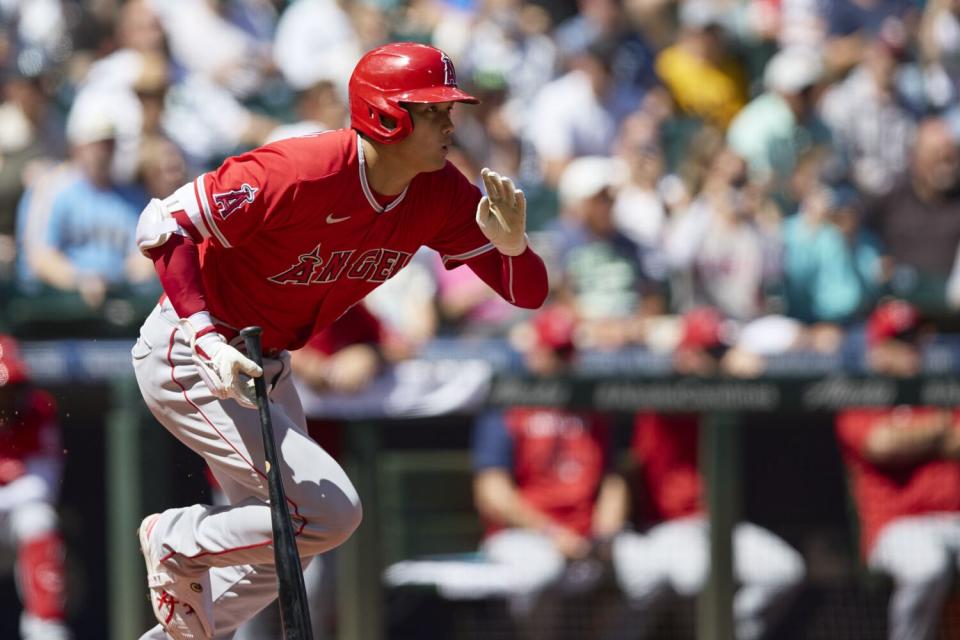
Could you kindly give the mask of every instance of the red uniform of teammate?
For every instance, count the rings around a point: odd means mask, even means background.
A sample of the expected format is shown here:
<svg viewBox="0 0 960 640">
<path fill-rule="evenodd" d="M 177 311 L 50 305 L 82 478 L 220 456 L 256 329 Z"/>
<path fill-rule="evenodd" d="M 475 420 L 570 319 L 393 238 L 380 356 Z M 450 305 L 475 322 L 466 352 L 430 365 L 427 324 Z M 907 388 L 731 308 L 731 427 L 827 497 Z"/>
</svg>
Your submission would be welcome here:
<svg viewBox="0 0 960 640">
<path fill-rule="evenodd" d="M 64 640 L 71 637 L 64 622 L 64 549 L 58 530 L 57 514 L 54 505 L 58 494 L 62 468 L 62 455 L 54 399 L 47 393 L 30 386 L 25 366 L 12 339 L 0 335 L 0 538 L 15 545 L 17 579 L 23 605 L 20 627 L 21 635 L 25 640 Z"/>
<path fill-rule="evenodd" d="M 485 197 L 445 160 L 454 128 L 450 116 L 454 103 L 477 101 L 457 88 L 453 64 L 441 50 L 404 42 L 374 49 L 360 60 L 350 80 L 351 129 L 281 141 L 234 158 L 143 210 L 137 235 L 140 248 L 154 259 L 166 296 L 146 322 L 132 354 L 138 381 L 151 412 L 178 438 L 205 458 L 231 503 L 227 508 L 196 505 L 149 516 L 139 528 L 155 614 L 160 623 L 143 638 L 205 638 L 232 630 L 274 598 L 276 587 L 262 447 L 249 376 L 264 375 L 271 389 L 271 409 L 300 554 L 306 559 L 343 543 L 361 521 L 359 498 L 340 466 L 307 436 L 303 411 L 291 382 L 288 349 L 297 348 L 403 267 L 420 245 L 437 249 L 449 269 L 465 263 L 502 296 L 518 306 L 538 307 L 547 294 L 544 263 L 526 246 L 524 197 L 509 180 L 484 170 Z M 265 358 L 263 371 L 235 348 L 238 329 L 255 324 L 262 326 Z"/>
<path fill-rule="evenodd" d="M 888 574 L 895 584 L 888 606 L 888 639 L 893 640 L 931 640 L 938 635 L 941 612 L 955 574 L 960 546 L 960 410 L 926 406 L 902 407 L 851 408 L 836 415 L 836 431 L 847 470 L 860 523 L 861 547 L 864 559 L 871 569 Z M 879 305 L 869 318 L 866 329 L 868 364 L 880 375 L 915 375 L 922 360 L 918 340 L 922 336 L 920 312 L 907 302 L 893 300 Z"/>
</svg>

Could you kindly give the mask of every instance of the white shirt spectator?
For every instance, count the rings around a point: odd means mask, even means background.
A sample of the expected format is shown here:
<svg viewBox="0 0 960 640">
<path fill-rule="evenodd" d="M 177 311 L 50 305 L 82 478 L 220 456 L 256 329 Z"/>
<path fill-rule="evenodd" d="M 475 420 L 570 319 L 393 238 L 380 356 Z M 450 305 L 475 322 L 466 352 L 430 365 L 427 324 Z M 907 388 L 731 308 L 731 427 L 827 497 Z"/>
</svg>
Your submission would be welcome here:
<svg viewBox="0 0 960 640">
<path fill-rule="evenodd" d="M 613 211 L 614 221 L 620 231 L 638 245 L 646 247 L 656 247 L 660 245 L 667 214 L 663 200 L 657 192 L 644 189 L 634 184 L 628 184 L 621 187 L 617 193 Z"/>
<path fill-rule="evenodd" d="M 544 86 L 529 112 L 528 135 L 540 158 L 554 160 L 589 155 L 609 155 L 616 132 L 617 123 L 614 117 L 597 98 L 587 75 L 579 71 L 573 71 Z"/>
<path fill-rule="evenodd" d="M 335 0 L 298 0 L 287 8 L 281 16 L 278 24 L 273 53 L 275 62 L 287 82 L 295 89 L 304 89 L 321 80 L 329 80 L 335 82 L 342 95 L 347 95 L 347 86 L 351 72 L 362 53 L 357 36 L 348 16 L 339 6 Z"/>
<path fill-rule="evenodd" d="M 188 69 L 224 84 L 233 93 L 241 98 L 254 94 L 262 84 L 264 63 L 269 60 L 268 47 L 218 14 L 207 0 L 152 0 L 151 5 L 162 23 L 168 39 L 172 57 Z"/>
<path fill-rule="evenodd" d="M 835 146 L 851 164 L 853 178 L 860 189 L 874 196 L 884 194 L 907 169 L 909 149 L 915 135 L 916 125 L 910 112 L 899 103 L 895 91 L 889 99 L 882 97 L 868 70 L 861 66 L 854 69 L 844 81 L 832 87 L 823 98 L 821 116 L 825 124 L 830 128 Z"/>
</svg>

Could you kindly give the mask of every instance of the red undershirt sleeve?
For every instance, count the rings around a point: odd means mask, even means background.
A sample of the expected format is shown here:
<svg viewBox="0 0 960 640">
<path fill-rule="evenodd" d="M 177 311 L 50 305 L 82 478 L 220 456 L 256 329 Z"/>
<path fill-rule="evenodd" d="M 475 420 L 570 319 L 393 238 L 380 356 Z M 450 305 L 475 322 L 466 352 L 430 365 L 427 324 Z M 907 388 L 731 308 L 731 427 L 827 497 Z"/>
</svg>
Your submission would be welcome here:
<svg viewBox="0 0 960 640">
<path fill-rule="evenodd" d="M 208 309 L 200 269 L 198 245 L 191 238 L 172 234 L 167 242 L 148 251 L 150 257 L 153 261 L 164 291 L 180 318 L 188 318 L 194 314 Z"/>
<path fill-rule="evenodd" d="M 540 257 L 528 246 L 524 253 L 517 256 L 507 256 L 495 250 L 485 252 L 478 256 L 469 259 L 464 262 L 485 282 L 507 301 L 519 307 L 532 309 L 539 308 L 546 299 L 548 291 L 548 279 L 545 265 Z"/>
</svg>

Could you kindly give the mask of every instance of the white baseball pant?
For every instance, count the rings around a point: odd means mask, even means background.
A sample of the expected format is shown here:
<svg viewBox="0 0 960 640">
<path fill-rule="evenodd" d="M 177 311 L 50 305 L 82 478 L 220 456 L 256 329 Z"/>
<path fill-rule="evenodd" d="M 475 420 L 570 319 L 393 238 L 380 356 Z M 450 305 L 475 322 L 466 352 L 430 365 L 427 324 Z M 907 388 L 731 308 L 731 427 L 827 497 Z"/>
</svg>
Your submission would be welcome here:
<svg viewBox="0 0 960 640">
<path fill-rule="evenodd" d="M 619 583 L 626 596 L 638 606 L 655 602 L 665 593 L 673 592 L 684 597 L 696 596 L 705 584 L 709 569 L 709 524 L 702 515 L 664 522 L 656 525 L 644 534 L 628 533 L 618 538 L 613 548 L 614 569 Z M 750 523 L 739 523 L 733 532 L 734 575 L 740 585 L 734 599 L 734 615 L 737 640 L 752 640 L 764 637 L 805 576 L 805 565 L 800 554 L 772 532 Z"/>
<path fill-rule="evenodd" d="M 233 630 L 276 598 L 277 589 L 272 542 L 271 518 L 258 411 L 242 407 L 232 399 L 221 401 L 214 397 L 201 379 L 175 312 L 166 300 L 146 319 L 132 354 L 138 385 L 151 412 L 170 432 L 207 462 L 231 504 L 224 506 L 196 505 L 163 511 L 152 533 L 171 552 L 167 564 L 184 575 L 210 571 L 214 602 L 214 621 L 218 637 Z M 282 474 L 301 558 L 309 558 L 343 543 L 359 525 L 362 511 L 357 493 L 340 465 L 307 435 L 305 416 L 292 382 L 288 352 L 282 352 L 275 357 L 264 357 L 263 369 L 270 393 L 270 409 Z M 149 634 L 142 638 L 164 637 Z"/>
<path fill-rule="evenodd" d="M 894 580 L 894 589 L 888 611 L 888 639 L 893 640 L 932 640 L 937 637 L 941 612 L 949 591 L 960 554 L 960 513 L 933 513 L 900 518 L 882 527 L 868 559 L 868 565 L 873 569 L 888 573 Z"/>
</svg>

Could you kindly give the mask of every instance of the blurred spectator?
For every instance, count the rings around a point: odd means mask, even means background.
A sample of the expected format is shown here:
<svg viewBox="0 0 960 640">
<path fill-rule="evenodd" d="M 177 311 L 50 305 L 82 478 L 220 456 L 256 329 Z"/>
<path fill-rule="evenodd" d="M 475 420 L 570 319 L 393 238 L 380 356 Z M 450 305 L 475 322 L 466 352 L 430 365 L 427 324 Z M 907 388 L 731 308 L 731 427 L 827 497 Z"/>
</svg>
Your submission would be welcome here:
<svg viewBox="0 0 960 640">
<path fill-rule="evenodd" d="M 171 193 L 188 180 L 185 160 L 181 151 L 171 140 L 162 136 L 148 136 L 142 140 L 140 148 L 139 170 L 137 182 L 145 188 L 146 193 L 149 197 L 162 198 Z"/>
<path fill-rule="evenodd" d="M 568 163 L 580 155 L 610 155 L 619 124 L 637 105 L 637 99 L 620 101 L 617 88 L 613 83 L 612 66 L 616 43 L 609 40 L 602 40 L 593 43 L 571 61 L 571 71 L 545 85 L 532 103 L 528 116 L 527 135 L 540 160 L 540 170 L 547 185 L 557 189 L 562 173 Z"/>
<path fill-rule="evenodd" d="M 96 111 L 77 111 L 68 126 L 68 136 L 77 173 L 76 179 L 64 184 L 53 196 L 44 231 L 34 239 L 36 246 L 31 246 L 26 256 L 30 273 L 42 284 L 53 290 L 77 293 L 86 305 L 94 309 L 100 308 L 112 288 L 115 294 L 130 294 L 130 287 L 146 287 L 145 294 L 152 295 L 157 289 L 151 285 L 156 281 L 148 262 L 135 248 L 134 233 L 140 211 L 146 201 L 146 196 L 139 188 L 119 186 L 113 182 L 110 169 L 114 146 L 115 129 L 109 118 Z"/>
<path fill-rule="evenodd" d="M 432 254 L 422 251 L 417 252 L 402 270 L 368 295 L 364 303 L 383 325 L 383 349 L 392 358 L 411 357 L 437 333 L 439 320 L 436 301 L 438 287 Z"/>
<path fill-rule="evenodd" d="M 55 508 L 60 488 L 63 460 L 56 405 L 52 396 L 32 385 L 15 341 L 9 336 L 0 336 L 0 528 L 4 545 L 12 548 L 16 555 L 16 576 L 23 608 L 20 621 L 20 636 L 25 640 L 67 640 L 72 637 L 65 623 L 65 600 L 64 549 L 58 528 L 58 516 Z"/>
<path fill-rule="evenodd" d="M 613 209 L 616 187 L 621 183 L 625 169 L 620 162 L 608 157 L 587 156 L 576 159 L 564 171 L 560 184 L 560 198 L 564 213 L 555 228 L 557 252 L 558 297 L 575 310 L 580 322 L 578 329 L 586 346 L 603 349 L 613 349 L 642 340 L 642 325 L 646 316 L 662 313 L 664 304 L 662 275 L 651 266 L 648 253 L 621 233 L 614 224 Z"/>
<path fill-rule="evenodd" d="M 231 3 L 205 0 L 150 0 L 149 5 L 160 19 L 168 39 L 171 57 L 189 71 L 226 88 L 235 96 L 242 99 L 251 97 L 263 89 L 267 77 L 272 71 L 273 65 L 270 53 L 270 42 L 261 40 L 231 21 L 227 9 Z"/>
<path fill-rule="evenodd" d="M 909 25 L 916 24 L 918 17 L 918 5 L 908 0 L 830 0 L 822 5 L 828 33 L 824 54 L 826 64 L 834 76 L 843 76 L 852 67 L 862 61 L 869 52 L 864 45 L 882 31 L 888 20 L 893 19 Z"/>
<path fill-rule="evenodd" d="M 669 90 L 682 114 L 698 118 L 715 127 L 725 129 L 747 102 L 748 92 L 746 72 L 732 54 L 727 42 L 727 35 L 721 23 L 722 16 L 709 0 L 689 0 L 680 6 L 681 29 L 677 41 L 660 52 L 657 57 L 656 67 L 658 75 Z"/>
<path fill-rule="evenodd" d="M 957 570 L 956 556 L 960 550 L 960 412 L 954 409 L 900 406 L 892 408 L 860 408 L 843 411 L 836 417 L 836 432 L 842 451 L 859 520 L 861 553 L 869 568 L 892 576 L 895 588 L 888 607 L 888 637 L 892 640 L 933 640 L 938 637 L 940 614 Z M 916 308 L 897 300 L 880 306 L 867 324 L 868 361 L 873 372 L 882 375 L 913 375 L 919 370 L 918 333 L 920 316 Z"/>
<path fill-rule="evenodd" d="M 615 41 L 623 28 L 623 18 L 620 3 L 615 0 L 577 0 L 578 12 L 558 24 L 554 30 L 554 39 L 562 55 L 567 58 L 575 56 L 588 48 L 592 43 L 602 40 Z"/>
<path fill-rule="evenodd" d="M 826 39 L 827 27 L 826 20 L 821 11 L 822 4 L 816 0 L 758 0 L 752 5 L 756 7 L 755 20 L 757 31 L 764 35 L 775 31 L 780 48 L 803 47 L 810 49 L 822 48 Z"/>
<path fill-rule="evenodd" d="M 716 157 L 700 193 L 687 210 L 671 221 L 665 242 L 666 259 L 671 270 L 671 294 L 674 307 L 681 312 L 700 305 L 714 306 L 728 317 L 740 320 L 750 320 L 768 312 L 765 285 L 779 277 L 779 241 L 778 214 L 774 205 L 764 198 L 758 186 L 748 182 L 745 162 L 730 149 L 725 149 Z"/>
<path fill-rule="evenodd" d="M 914 115 L 896 83 L 897 71 L 906 54 L 906 34 L 903 26 L 899 23 L 884 30 L 866 42 L 866 55 L 844 80 L 826 92 L 821 105 L 821 115 L 825 124 L 830 128 L 835 149 L 849 166 L 851 179 L 864 194 L 875 196 L 883 195 L 891 189 L 906 170 L 916 127 Z"/>
<path fill-rule="evenodd" d="M 736 116 L 728 131 L 728 143 L 735 152 L 747 161 L 752 177 L 781 197 L 788 199 L 790 195 L 787 185 L 800 157 L 818 146 L 829 144 L 829 133 L 816 116 L 815 109 L 817 86 L 822 77 L 823 69 L 818 53 L 805 49 L 788 49 L 776 53 L 767 64 L 764 71 L 765 92 L 755 98 Z"/>
<path fill-rule="evenodd" d="M 279 18 L 275 35 L 273 55 L 275 63 L 288 84 L 295 90 L 302 90 L 322 80 L 333 81 L 341 95 L 346 95 L 349 76 L 364 49 L 353 26 L 349 15 L 337 0 L 297 0 L 290 3 Z"/>
<path fill-rule="evenodd" d="M 907 176 L 886 196 L 875 201 L 865 212 L 867 225 L 874 230 L 882 243 L 892 272 L 889 286 L 894 295 L 908 299 L 921 307 L 924 312 L 943 314 L 947 307 L 946 284 L 954 264 L 960 241 L 960 153 L 957 141 L 947 121 L 931 117 L 920 122 Z"/>
<path fill-rule="evenodd" d="M 515 323 L 521 313 L 494 292 L 475 274 L 471 270 L 457 269 L 448 270 L 444 268 L 441 257 L 435 255 L 430 257 L 433 262 L 433 274 L 436 284 L 436 294 L 440 325 L 437 329 L 440 333 L 465 337 L 490 336 L 504 336 L 511 325 Z"/>
<path fill-rule="evenodd" d="M 27 76 L 14 71 L 2 79 L 2 92 L 0 106 L 0 279 L 7 279 L 11 276 L 15 254 L 15 210 L 26 186 L 48 168 L 64 152 L 62 125 L 50 103 L 50 93 L 52 89 L 52 78 L 45 74 Z"/>
<path fill-rule="evenodd" d="M 609 550 L 624 527 L 627 507 L 626 483 L 615 471 L 609 418 L 596 413 L 547 408 L 527 407 L 489 413 L 477 419 L 473 440 L 474 490 L 477 509 L 488 528 L 481 548 L 492 563 L 509 571 L 515 613 L 525 613 L 545 590 L 556 587 L 566 572 L 579 565 L 578 578 L 586 584 L 599 578 L 599 568 L 590 566 L 600 558 L 608 558 Z M 556 306 L 542 310 L 530 323 L 531 338 L 524 353 L 527 366 L 534 375 L 556 375 L 565 371 L 574 355 L 573 336 L 575 317 L 567 308 Z"/>
<path fill-rule="evenodd" d="M 193 4 L 195 0 L 160 3 L 149 0 L 134 0 L 125 4 L 117 29 L 118 48 L 92 65 L 80 84 L 71 110 L 99 110 L 112 116 L 117 132 L 116 176 L 123 182 L 132 179 L 142 135 L 163 134 L 175 141 L 185 153 L 190 165 L 203 169 L 240 147 L 260 145 L 278 124 L 271 118 L 251 111 L 213 77 L 183 66 L 167 52 L 166 42 L 169 32 L 163 31 L 159 16 L 161 11 L 165 15 L 183 4 Z M 209 40 L 209 34 L 199 42 Z"/>
<path fill-rule="evenodd" d="M 614 548 L 614 565 L 619 583 L 635 607 L 648 615 L 668 597 L 693 597 L 704 587 L 710 564 L 708 545 L 708 519 L 703 515 L 701 477 L 698 470 L 698 418 L 687 415 L 640 414 L 636 417 L 632 451 L 640 470 L 641 484 L 635 488 L 648 507 L 647 514 L 650 527 L 641 533 L 625 533 Z M 735 525 L 733 535 L 734 574 L 739 585 L 734 600 L 735 636 L 738 640 L 750 640 L 767 637 L 804 580 L 805 568 L 801 555 L 772 532 L 748 521 Z"/>
<path fill-rule="evenodd" d="M 933 0 L 925 4 L 917 42 L 923 77 L 931 102 L 942 108 L 950 108 L 950 119 L 956 131 L 960 123 L 957 123 L 957 102 L 960 97 L 960 5 L 953 0 Z"/>
<path fill-rule="evenodd" d="M 0 4 L 0 25 L 10 26 L 12 44 L 16 54 L 16 64 L 20 69 L 29 73 L 49 62 L 63 63 L 69 54 L 69 44 L 66 38 L 68 26 L 65 8 L 59 0 L 8 0 Z"/>
<path fill-rule="evenodd" d="M 883 278 L 880 246 L 873 234 L 860 228 L 860 206 L 857 195 L 851 187 L 830 188 L 821 184 L 804 198 L 797 213 L 789 217 L 783 224 L 783 245 L 784 289 L 787 315 L 807 323 L 824 322 L 846 324 L 863 317 L 872 307 L 881 292 Z"/>
<path fill-rule="evenodd" d="M 131 0 L 123 5 L 118 13 L 115 27 L 116 49 L 93 62 L 80 79 L 71 110 L 101 110 L 112 118 L 116 131 L 116 146 L 114 158 L 114 174 L 121 182 L 133 179 L 142 134 L 163 134 L 163 115 L 165 100 L 176 71 L 169 59 L 165 34 L 149 0 Z"/>
<path fill-rule="evenodd" d="M 667 223 L 670 206 L 686 195 L 676 190 L 682 189 L 679 178 L 665 173 L 665 160 L 656 121 L 645 113 L 638 112 L 628 117 L 621 129 L 617 155 L 626 165 L 626 176 L 617 190 L 614 205 L 614 220 L 618 229 L 636 244 L 649 250 L 660 249 L 664 229 Z"/>
<path fill-rule="evenodd" d="M 446 34 L 442 23 L 436 36 L 440 47 L 447 51 L 459 51 L 457 66 L 466 80 L 481 93 L 498 89 L 504 94 L 497 100 L 503 103 L 503 120 L 514 135 L 519 135 L 525 126 L 527 111 L 533 98 L 547 82 L 553 79 L 558 63 L 557 46 L 548 31 L 551 23 L 544 7 L 519 0 L 485 0 L 478 3 L 473 20 L 465 24 L 466 33 L 458 33 L 459 43 Z M 444 49 L 441 43 L 449 41 L 452 46 Z M 485 96 L 480 107 L 488 100 Z"/>
<path fill-rule="evenodd" d="M 524 153 L 519 134 L 522 124 L 522 114 L 509 114 L 506 78 L 491 73 L 473 78 L 474 93 L 481 102 L 475 109 L 455 111 L 454 115 L 456 126 L 455 138 L 460 156 L 449 159 L 473 182 L 479 182 L 481 168 L 486 166 L 496 170 L 523 176 L 520 180 L 525 180 L 532 174 L 536 185 L 537 172 L 522 163 L 530 164 L 530 153 Z M 534 228 L 531 213 L 529 188 L 524 192 L 528 199 L 528 229 Z"/>
<path fill-rule="evenodd" d="M 299 120 L 291 124 L 281 125 L 270 132 L 266 139 L 267 143 L 287 138 L 329 130 L 341 128 L 347 125 L 347 107 L 333 82 L 326 80 L 322 80 L 298 93 L 296 104 L 296 114 Z"/>
</svg>

